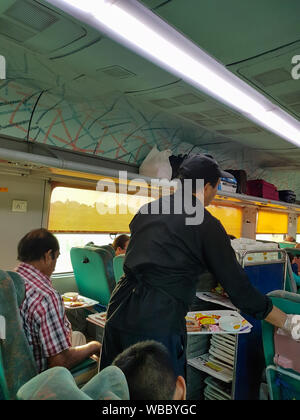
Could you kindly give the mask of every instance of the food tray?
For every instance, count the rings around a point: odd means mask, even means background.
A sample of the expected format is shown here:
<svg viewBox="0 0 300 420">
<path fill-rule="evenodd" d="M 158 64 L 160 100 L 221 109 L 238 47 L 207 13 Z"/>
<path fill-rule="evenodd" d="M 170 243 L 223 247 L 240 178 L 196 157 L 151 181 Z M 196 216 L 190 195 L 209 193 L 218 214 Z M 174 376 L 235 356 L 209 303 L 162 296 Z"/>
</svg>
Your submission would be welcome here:
<svg viewBox="0 0 300 420">
<path fill-rule="evenodd" d="M 75 302 L 67 301 L 63 301 L 65 308 L 70 310 L 79 309 L 90 307 L 95 305 L 99 303 L 99 302 L 83 296 L 79 295 L 76 302 L 74 303 L 79 302 L 83 304 L 79 306 L 73 306 L 71 305 Z M 65 295 L 62 295 L 62 299 L 64 296 Z"/>
<path fill-rule="evenodd" d="M 213 311 L 202 311 L 188 312 L 186 318 L 187 319 L 192 319 L 196 320 L 196 316 L 210 316 L 215 315 L 216 317 L 227 316 L 232 316 L 239 317 L 243 326 L 240 330 L 234 331 L 229 332 L 221 329 L 218 324 L 218 320 L 216 318 L 216 323 L 213 325 L 202 325 L 200 330 L 193 330 L 187 326 L 187 330 L 188 334 L 194 335 L 201 334 L 239 334 L 248 333 L 251 331 L 252 325 L 236 311 L 230 310 L 217 310 Z"/>
</svg>

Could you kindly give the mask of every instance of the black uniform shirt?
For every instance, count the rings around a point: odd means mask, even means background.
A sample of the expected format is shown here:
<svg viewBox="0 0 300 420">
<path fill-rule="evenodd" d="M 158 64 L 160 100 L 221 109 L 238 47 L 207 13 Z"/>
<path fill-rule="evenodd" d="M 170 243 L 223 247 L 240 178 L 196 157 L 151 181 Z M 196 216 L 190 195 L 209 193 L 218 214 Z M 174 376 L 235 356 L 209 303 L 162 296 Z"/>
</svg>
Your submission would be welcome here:
<svg viewBox="0 0 300 420">
<path fill-rule="evenodd" d="M 119 329 L 138 334 L 150 332 L 158 334 L 182 333 L 185 329 L 185 316 L 196 292 L 196 283 L 200 274 L 206 271 L 210 271 L 228 294 L 233 304 L 242 311 L 259 319 L 264 319 L 272 309 L 272 301 L 253 287 L 237 260 L 229 239 L 221 223 L 206 210 L 204 210 L 204 221 L 198 225 L 186 225 L 187 214 L 174 214 L 173 205 L 175 196 L 171 196 L 171 214 L 144 214 L 140 210 L 130 223 L 131 237 L 126 254 L 124 265 L 125 276 L 120 280 L 112 294 L 107 315 L 107 323 Z M 150 212 L 150 204 L 141 208 Z M 160 207 L 163 199 L 159 199 Z"/>
</svg>

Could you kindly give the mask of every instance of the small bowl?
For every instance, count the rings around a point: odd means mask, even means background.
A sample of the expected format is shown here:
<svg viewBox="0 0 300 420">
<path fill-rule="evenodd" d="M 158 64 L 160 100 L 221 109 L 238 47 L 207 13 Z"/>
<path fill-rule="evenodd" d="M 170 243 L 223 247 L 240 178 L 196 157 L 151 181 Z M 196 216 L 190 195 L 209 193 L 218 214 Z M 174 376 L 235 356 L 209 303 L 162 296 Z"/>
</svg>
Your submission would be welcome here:
<svg viewBox="0 0 300 420">
<path fill-rule="evenodd" d="M 65 295 L 64 296 L 68 299 L 72 300 L 73 301 L 77 301 L 79 294 L 80 293 L 74 292 L 68 292 L 63 294 Z"/>
</svg>

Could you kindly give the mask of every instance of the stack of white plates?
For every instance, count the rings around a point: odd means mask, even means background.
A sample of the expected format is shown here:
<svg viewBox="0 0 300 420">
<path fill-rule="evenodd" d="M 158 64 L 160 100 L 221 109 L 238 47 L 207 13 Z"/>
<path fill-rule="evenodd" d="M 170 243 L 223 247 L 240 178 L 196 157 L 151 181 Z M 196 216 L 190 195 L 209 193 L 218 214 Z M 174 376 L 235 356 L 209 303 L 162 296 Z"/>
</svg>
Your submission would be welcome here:
<svg viewBox="0 0 300 420">
<path fill-rule="evenodd" d="M 204 398 L 207 400 L 231 400 L 231 385 L 223 382 L 217 379 L 210 376 L 208 376 L 204 381 L 206 385 L 205 389 L 204 390 Z"/>
<path fill-rule="evenodd" d="M 235 350 L 236 336 L 229 334 L 224 335 L 214 334 L 211 339 L 209 351 L 209 360 L 216 365 L 224 367 L 228 369 L 233 374 L 234 366 Z M 206 386 L 204 390 L 204 398 L 208 400 L 227 400 L 231 399 L 231 385 L 210 376 L 205 379 Z"/>
<path fill-rule="evenodd" d="M 208 351 L 209 352 L 188 360 L 189 365 L 210 375 L 205 380 L 204 398 L 209 400 L 214 399 L 231 399 L 231 390 L 234 371 L 236 341 L 237 334 L 212 334 Z"/>
<path fill-rule="evenodd" d="M 235 346 L 236 336 L 228 334 L 226 335 L 222 335 L 214 334 L 211 339 L 209 351 L 209 359 L 216 363 L 220 363 L 226 367 L 233 370 L 234 364 L 235 350 Z"/>
</svg>

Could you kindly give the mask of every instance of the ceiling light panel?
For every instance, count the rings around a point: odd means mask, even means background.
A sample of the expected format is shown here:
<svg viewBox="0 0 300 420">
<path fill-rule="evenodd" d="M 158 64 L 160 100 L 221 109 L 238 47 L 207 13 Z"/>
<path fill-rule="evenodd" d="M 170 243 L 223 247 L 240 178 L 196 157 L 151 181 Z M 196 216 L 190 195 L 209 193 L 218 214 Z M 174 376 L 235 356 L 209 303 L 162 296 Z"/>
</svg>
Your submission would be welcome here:
<svg viewBox="0 0 300 420">
<path fill-rule="evenodd" d="M 232 73 L 192 42 L 136 0 L 84 0 L 46 0 L 50 3 L 62 9 L 66 12 L 92 26 L 123 45 L 146 58 L 200 90 L 243 114 L 247 118 L 264 127 L 290 142 L 300 147 L 300 123 Z"/>
</svg>

